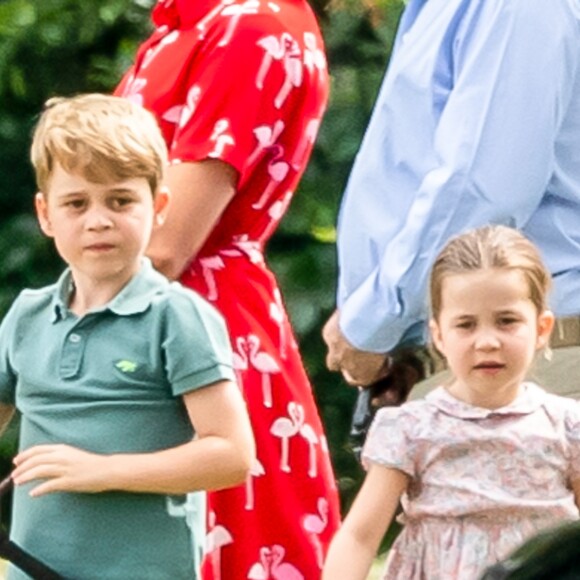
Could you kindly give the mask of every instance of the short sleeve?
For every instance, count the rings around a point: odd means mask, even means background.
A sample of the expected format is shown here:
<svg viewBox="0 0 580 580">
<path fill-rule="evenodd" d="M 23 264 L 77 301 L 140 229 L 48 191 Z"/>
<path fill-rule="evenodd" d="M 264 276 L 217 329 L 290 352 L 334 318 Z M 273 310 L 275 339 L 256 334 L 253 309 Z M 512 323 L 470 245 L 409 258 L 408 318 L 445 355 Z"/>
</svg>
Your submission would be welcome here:
<svg viewBox="0 0 580 580">
<path fill-rule="evenodd" d="M 15 327 L 19 300 L 17 299 L 9 310 L 0 324 L 0 403 L 5 404 L 14 405 L 15 399 L 15 388 L 17 380 L 12 364 L 11 352 L 15 341 Z"/>
<path fill-rule="evenodd" d="M 235 380 L 231 345 L 224 320 L 217 310 L 200 296 L 189 290 L 173 284 L 171 297 L 167 302 L 165 333 L 162 345 L 165 362 L 166 374 L 174 395 L 180 395 L 223 380 Z"/>
<path fill-rule="evenodd" d="M 385 407 L 378 411 L 372 423 L 364 446 L 362 455 L 363 465 L 368 468 L 368 463 L 375 463 L 387 467 L 395 468 L 413 477 L 416 471 L 411 439 L 408 430 L 408 418 L 404 410 L 399 407 Z"/>
<path fill-rule="evenodd" d="M 570 460 L 569 465 L 569 479 L 572 480 L 580 479 L 580 401 L 570 400 L 570 406 L 567 410 L 565 421 L 565 431 L 567 440 L 569 447 Z"/>
<path fill-rule="evenodd" d="M 216 19 L 208 31 L 202 50 L 197 51 L 188 75 L 183 84 L 187 87 L 187 103 L 170 144 L 170 157 L 172 161 L 194 161 L 206 158 L 220 159 L 236 168 L 242 176 L 256 150 L 260 128 L 272 127 L 272 139 L 278 139 L 277 133 L 283 134 L 278 141 L 286 143 L 288 130 L 283 119 L 293 118 L 293 126 L 306 124 L 312 118 L 321 118 L 321 103 L 326 103 L 327 85 L 327 72 L 325 67 L 308 67 L 303 64 L 308 51 L 304 44 L 304 33 L 297 34 L 298 27 L 285 26 L 284 18 L 295 18 L 281 13 L 288 8 L 283 7 L 280 14 L 247 14 L 240 20 L 235 34 L 229 34 L 224 18 Z M 322 56 L 322 40 L 310 34 L 315 40 L 318 51 Z"/>
</svg>

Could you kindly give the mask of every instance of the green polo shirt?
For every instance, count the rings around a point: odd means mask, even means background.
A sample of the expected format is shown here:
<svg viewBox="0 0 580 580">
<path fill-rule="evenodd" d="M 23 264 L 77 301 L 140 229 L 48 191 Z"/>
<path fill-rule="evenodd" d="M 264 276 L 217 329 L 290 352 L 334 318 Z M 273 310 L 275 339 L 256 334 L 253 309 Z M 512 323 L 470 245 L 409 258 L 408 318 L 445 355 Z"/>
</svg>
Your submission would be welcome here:
<svg viewBox="0 0 580 580">
<path fill-rule="evenodd" d="M 230 346 L 223 318 L 203 298 L 158 274 L 146 259 L 140 271 L 111 302 L 78 318 L 66 307 L 72 284 L 68 269 L 56 284 L 39 290 L 23 290 L 0 325 L 0 401 L 15 404 L 21 414 L 20 450 L 39 444 L 63 443 L 101 454 L 154 452 L 188 442 L 194 434 L 180 395 L 224 379 L 235 380 Z M 29 484 L 15 490 L 11 538 L 69 579 L 91 579 L 194 579 L 192 540 L 184 517 L 175 517 L 175 503 L 186 498 L 116 492 L 95 494 L 55 493 L 37 498 L 29 498 Z M 9 578 L 24 576 L 12 567 Z"/>
</svg>

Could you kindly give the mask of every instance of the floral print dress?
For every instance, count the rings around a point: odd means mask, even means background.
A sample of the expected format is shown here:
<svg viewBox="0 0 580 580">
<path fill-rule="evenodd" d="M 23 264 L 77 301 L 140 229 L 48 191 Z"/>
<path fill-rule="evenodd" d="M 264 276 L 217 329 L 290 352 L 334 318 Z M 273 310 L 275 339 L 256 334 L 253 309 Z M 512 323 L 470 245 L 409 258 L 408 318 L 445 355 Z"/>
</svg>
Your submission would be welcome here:
<svg viewBox="0 0 580 580">
<path fill-rule="evenodd" d="M 508 406 L 492 410 L 472 406 L 455 399 L 441 386 L 423 400 L 410 402 L 398 408 L 384 408 L 377 413 L 363 451 L 363 462 L 399 469 L 410 476 L 410 484 L 403 498 L 402 531 L 390 550 L 383 576 L 384 580 L 476 580 L 487 567 L 503 558 L 537 531 L 579 517 L 571 488 L 571 481 L 580 477 L 580 403 L 549 394 L 533 383 L 525 383 L 518 398 Z"/>
<path fill-rule="evenodd" d="M 328 74 L 323 43 L 315 17 L 305 0 L 162 0 L 154 7 L 153 18 L 156 28 L 139 50 L 135 62 L 116 92 L 146 107 L 156 115 L 170 151 L 171 164 L 215 158 L 226 162 L 239 171 L 238 190 L 206 242 L 181 276 L 181 282 L 205 296 L 225 316 L 234 350 L 234 366 L 247 403 L 257 443 L 257 460 L 245 485 L 208 495 L 208 529 L 202 573 L 204 580 L 233 580 L 281 578 L 318 580 L 328 544 L 339 523 L 339 502 L 326 439 L 312 393 L 275 278 L 264 260 L 264 247 L 288 207 L 308 160 L 328 99 Z"/>
</svg>

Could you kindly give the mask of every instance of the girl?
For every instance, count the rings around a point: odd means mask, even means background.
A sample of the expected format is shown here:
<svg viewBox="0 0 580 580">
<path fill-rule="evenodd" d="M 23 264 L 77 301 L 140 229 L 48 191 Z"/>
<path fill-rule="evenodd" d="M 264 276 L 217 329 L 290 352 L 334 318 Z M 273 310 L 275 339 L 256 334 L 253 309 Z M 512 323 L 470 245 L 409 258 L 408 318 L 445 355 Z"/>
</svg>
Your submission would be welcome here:
<svg viewBox="0 0 580 580">
<path fill-rule="evenodd" d="M 368 470 L 367 478 L 343 525 L 332 543 L 322 579 L 365 579 L 380 542 L 391 521 L 402 495 L 404 529 L 390 550 L 383 579 L 476 579 L 489 564 L 497 561 L 537 531 L 565 520 L 578 519 L 580 498 L 580 408 L 576 402 L 546 393 L 539 386 L 523 380 L 538 349 L 546 347 L 555 319 L 545 305 L 550 278 L 535 247 L 517 231 L 499 225 L 471 231 L 451 240 L 438 256 L 431 274 L 432 319 L 430 325 L 434 345 L 445 357 L 454 377 L 450 384 L 439 387 L 422 400 L 410 402 L 396 408 L 384 408 L 377 413 L 362 455 Z"/>
</svg>

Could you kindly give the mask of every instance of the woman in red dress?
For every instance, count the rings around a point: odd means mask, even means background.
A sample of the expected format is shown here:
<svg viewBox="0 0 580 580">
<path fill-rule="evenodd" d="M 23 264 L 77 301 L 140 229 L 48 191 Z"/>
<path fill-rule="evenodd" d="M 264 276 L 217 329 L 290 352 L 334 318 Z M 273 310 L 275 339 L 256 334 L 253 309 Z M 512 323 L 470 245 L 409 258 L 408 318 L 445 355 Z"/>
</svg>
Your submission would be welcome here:
<svg viewBox="0 0 580 580">
<path fill-rule="evenodd" d="M 155 112 L 171 152 L 168 185 L 172 193 L 172 207 L 165 225 L 153 239 L 149 254 L 160 271 L 202 294 L 221 311 L 227 322 L 235 354 L 234 363 L 253 423 L 258 460 L 245 486 L 208 494 L 208 530 L 203 575 L 206 580 L 266 579 L 271 578 L 318 580 L 328 543 L 339 523 L 338 497 L 326 440 L 311 390 L 275 279 L 264 262 L 264 247 L 285 212 L 307 163 L 328 98 L 328 76 L 320 30 L 306 0 L 161 0 L 152 11 L 156 30 L 139 50 L 135 63 L 116 91 Z"/>
</svg>

